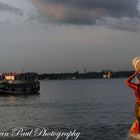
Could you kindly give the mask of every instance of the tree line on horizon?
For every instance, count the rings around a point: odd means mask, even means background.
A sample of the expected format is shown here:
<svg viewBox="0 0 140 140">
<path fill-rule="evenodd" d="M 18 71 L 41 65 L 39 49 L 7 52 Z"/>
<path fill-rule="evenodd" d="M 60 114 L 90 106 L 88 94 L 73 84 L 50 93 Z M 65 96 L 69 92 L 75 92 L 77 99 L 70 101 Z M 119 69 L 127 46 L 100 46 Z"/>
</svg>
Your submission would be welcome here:
<svg viewBox="0 0 140 140">
<path fill-rule="evenodd" d="M 91 72 L 79 73 L 79 71 L 77 71 L 73 73 L 56 73 L 46 74 L 48 73 L 40 74 L 38 76 L 39 80 L 54 80 L 69 79 L 98 79 L 103 78 L 103 75 L 107 74 L 109 72 L 111 73 L 111 78 L 126 78 L 133 74 L 135 72 L 133 71 L 119 71 L 115 72 L 111 71 L 106 71 L 96 72 Z"/>
</svg>

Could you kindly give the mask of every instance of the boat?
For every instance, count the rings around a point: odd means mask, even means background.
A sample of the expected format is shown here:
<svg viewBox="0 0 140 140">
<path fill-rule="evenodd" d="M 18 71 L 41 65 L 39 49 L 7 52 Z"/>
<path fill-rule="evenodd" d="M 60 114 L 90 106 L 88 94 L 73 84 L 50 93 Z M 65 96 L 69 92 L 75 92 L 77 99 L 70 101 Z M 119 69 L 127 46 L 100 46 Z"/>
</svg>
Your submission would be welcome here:
<svg viewBox="0 0 140 140">
<path fill-rule="evenodd" d="M 14 95 L 19 94 L 17 95 L 24 94 L 34 94 L 39 93 L 40 87 L 40 83 L 38 79 L 38 74 L 36 73 L 31 72 L 23 73 L 15 73 L 11 72 L 9 73 L 4 73 L 0 74 L 0 96 L 1 94 L 8 95 L 6 94 Z"/>
</svg>

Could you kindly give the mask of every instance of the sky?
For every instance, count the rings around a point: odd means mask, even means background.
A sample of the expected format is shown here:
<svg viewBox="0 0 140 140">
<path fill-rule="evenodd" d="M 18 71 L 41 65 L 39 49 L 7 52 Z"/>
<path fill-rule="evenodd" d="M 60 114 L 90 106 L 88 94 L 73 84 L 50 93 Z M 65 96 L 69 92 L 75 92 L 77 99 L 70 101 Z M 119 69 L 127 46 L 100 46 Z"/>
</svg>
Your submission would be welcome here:
<svg viewBox="0 0 140 140">
<path fill-rule="evenodd" d="M 132 70 L 133 68 L 131 62 L 134 57 L 140 56 L 140 4 L 139 0 L 0 0 L 0 72 L 7 72 L 12 71 L 16 72 L 25 71 L 31 71 L 41 73 L 49 73 L 72 72 L 78 71 L 83 73 L 85 68 L 89 71 L 94 71 L 111 70 L 115 71 L 122 70 Z"/>
</svg>

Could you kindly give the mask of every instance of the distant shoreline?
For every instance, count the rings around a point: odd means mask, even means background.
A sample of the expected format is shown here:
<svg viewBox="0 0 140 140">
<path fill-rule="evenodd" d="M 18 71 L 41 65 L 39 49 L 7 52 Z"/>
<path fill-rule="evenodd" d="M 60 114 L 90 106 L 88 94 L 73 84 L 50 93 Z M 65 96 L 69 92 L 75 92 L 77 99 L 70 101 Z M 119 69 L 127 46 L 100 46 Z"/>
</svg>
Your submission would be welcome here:
<svg viewBox="0 0 140 140">
<path fill-rule="evenodd" d="M 80 79 L 103 79 L 118 78 L 126 78 L 133 74 L 135 72 L 133 71 L 116 71 L 118 72 L 108 71 L 94 72 L 90 72 L 80 73 L 77 71 L 73 73 L 53 73 L 49 74 L 45 73 L 41 74 L 38 75 L 39 80 L 68 80 L 73 79 L 71 80 Z"/>
</svg>

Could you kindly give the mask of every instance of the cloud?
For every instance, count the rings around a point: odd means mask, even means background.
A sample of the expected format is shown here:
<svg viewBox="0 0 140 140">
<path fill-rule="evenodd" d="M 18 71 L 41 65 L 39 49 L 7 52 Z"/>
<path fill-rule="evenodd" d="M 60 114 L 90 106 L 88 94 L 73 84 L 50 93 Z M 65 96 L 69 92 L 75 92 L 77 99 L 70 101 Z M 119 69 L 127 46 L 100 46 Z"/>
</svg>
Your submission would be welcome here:
<svg viewBox="0 0 140 140">
<path fill-rule="evenodd" d="M 132 0 L 134 1 L 130 0 L 40 0 L 43 2 L 49 4 L 58 5 L 62 5 L 64 7 L 70 7 L 70 8 L 74 7 L 78 10 L 84 10 L 91 11 L 95 9 L 104 9 L 109 15 L 114 16 L 133 16 L 137 14 L 138 12 L 137 8 L 138 2 L 138 0 Z"/>
<path fill-rule="evenodd" d="M 12 12 L 16 14 L 21 14 L 22 16 L 22 11 L 19 9 L 9 5 L 8 4 L 0 3 L 0 12 L 6 12 L 4 11 Z"/>
<path fill-rule="evenodd" d="M 127 31 L 136 32 L 140 31 L 140 19 L 136 17 L 134 18 L 124 17 L 117 19 L 119 18 L 104 17 L 106 18 L 102 18 L 102 20 L 98 20 L 97 19 L 96 24 L 102 26 L 106 26 L 107 28 L 120 30 Z"/>
<path fill-rule="evenodd" d="M 87 24 L 94 24 L 95 20 L 102 17 L 107 16 L 118 18 L 121 17 L 134 17 L 139 15 L 139 12 L 137 7 L 138 5 L 138 0 L 37 0 L 39 1 L 36 0 L 36 4 L 40 5 L 39 10 L 43 13 L 52 21 L 54 20 L 56 22 L 63 22 L 77 24 Z"/>
<path fill-rule="evenodd" d="M 108 27 L 118 29 L 131 30 L 132 25 L 136 25 L 135 23 L 135 19 L 139 19 L 139 12 L 138 7 L 139 1 L 137 0 L 33 0 L 33 2 L 36 6 L 38 10 L 39 16 L 39 20 L 45 23 L 52 22 L 58 24 L 63 24 L 84 25 L 98 25 L 98 23 L 102 23 Z M 129 20 L 125 20 L 123 19 L 128 18 Z M 134 28 L 134 26 L 132 30 L 136 30 Z M 139 23 L 138 20 L 136 22 L 137 23 Z M 131 22 L 129 24 L 127 21 Z M 127 23 L 127 27 L 125 26 L 126 24 Z M 136 29 L 138 28 L 137 26 Z"/>
<path fill-rule="evenodd" d="M 3 1 L 5 0 L 0 0 L 0 30 L 5 27 L 6 29 L 9 25 L 9 27 L 13 26 L 13 24 L 26 24 L 32 17 L 36 16 L 36 8 L 32 3 L 30 0 L 7 0 Z"/>
</svg>

